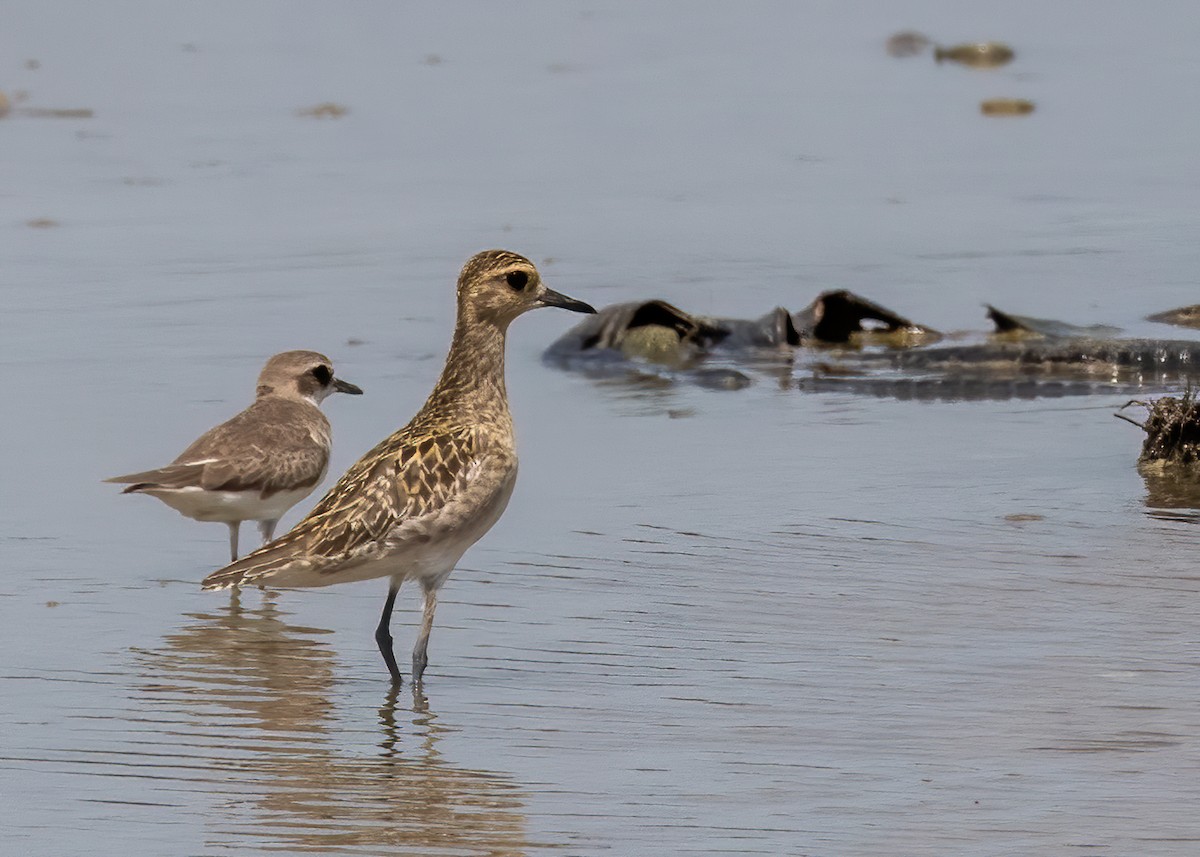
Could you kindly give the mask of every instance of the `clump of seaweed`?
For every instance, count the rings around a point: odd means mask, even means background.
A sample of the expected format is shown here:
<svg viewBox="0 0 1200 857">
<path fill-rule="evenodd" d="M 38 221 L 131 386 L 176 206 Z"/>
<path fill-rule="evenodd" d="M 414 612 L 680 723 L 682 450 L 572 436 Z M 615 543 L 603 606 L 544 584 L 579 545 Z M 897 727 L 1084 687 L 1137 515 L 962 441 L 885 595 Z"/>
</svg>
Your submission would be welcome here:
<svg viewBox="0 0 1200 857">
<path fill-rule="evenodd" d="M 1146 433 L 1139 459 L 1140 464 L 1157 463 L 1169 465 L 1191 465 L 1200 464 L 1200 403 L 1195 392 L 1189 388 L 1180 397 L 1168 396 L 1151 401 L 1130 401 L 1124 406 L 1137 405 L 1145 408 L 1148 412 L 1145 421 L 1140 423 L 1120 412 L 1115 415 L 1138 426 Z"/>
</svg>

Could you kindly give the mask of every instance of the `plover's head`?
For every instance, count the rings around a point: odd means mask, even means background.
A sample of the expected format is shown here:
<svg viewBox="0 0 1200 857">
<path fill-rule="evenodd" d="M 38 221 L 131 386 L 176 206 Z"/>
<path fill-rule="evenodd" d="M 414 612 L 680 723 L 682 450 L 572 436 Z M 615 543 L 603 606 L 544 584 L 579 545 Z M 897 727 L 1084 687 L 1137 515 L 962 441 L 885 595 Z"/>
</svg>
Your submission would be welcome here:
<svg viewBox="0 0 1200 857">
<path fill-rule="evenodd" d="M 358 395 L 363 391 L 355 385 L 335 377 L 331 361 L 325 356 L 315 351 L 297 350 L 279 353 L 270 358 L 259 375 L 256 393 L 257 397 L 272 395 L 306 399 L 318 404 L 331 393 L 340 392 Z"/>
<path fill-rule="evenodd" d="M 553 306 L 584 313 L 595 313 L 595 308 L 549 289 L 544 285 L 535 266 L 525 257 L 503 250 L 489 250 L 477 254 L 465 264 L 458 281 L 458 298 L 460 318 L 467 320 L 491 321 L 505 328 L 516 317 L 529 310 L 545 306 Z"/>
</svg>

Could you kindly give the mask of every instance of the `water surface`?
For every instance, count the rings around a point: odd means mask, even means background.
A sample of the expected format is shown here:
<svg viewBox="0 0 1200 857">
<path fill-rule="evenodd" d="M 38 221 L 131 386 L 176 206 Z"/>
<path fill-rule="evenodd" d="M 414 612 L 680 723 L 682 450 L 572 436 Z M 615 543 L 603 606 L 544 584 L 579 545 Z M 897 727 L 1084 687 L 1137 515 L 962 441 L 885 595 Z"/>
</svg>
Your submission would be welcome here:
<svg viewBox="0 0 1200 857">
<path fill-rule="evenodd" d="M 525 3 L 501 6 L 282 3 L 60 6 L 7 4 L 1 89 L 28 91 L 28 106 L 93 109 L 93 119 L 2 118 L 4 270 L 0 357 L 8 384 L 0 500 L 0 822 L 7 852 L 47 856 L 103 847 L 124 853 L 978 855 L 1041 853 L 1193 855 L 1199 846 L 1196 506 L 1187 491 L 1137 474 L 1138 431 L 1112 417 L 1114 398 L 925 403 L 801 392 L 765 378 L 739 393 L 599 383 L 541 366 L 538 353 L 575 319 L 547 310 L 514 325 L 508 379 L 522 450 L 522 479 L 505 519 L 465 560 L 444 591 L 423 694 L 390 691 L 370 634 L 385 590 L 379 581 L 309 592 L 201 594 L 196 583 L 224 558 L 225 528 L 187 521 L 146 497 L 121 497 L 100 478 L 169 461 L 199 431 L 245 406 L 263 358 L 285 348 L 321 349 L 367 396 L 327 402 L 335 433 L 334 476 L 417 409 L 436 376 L 451 332 L 453 276 L 473 251 L 498 245 L 531 255 L 553 287 L 596 304 L 660 296 L 693 312 L 754 318 L 777 304 L 799 309 L 823 288 L 851 288 L 937 329 L 981 328 L 985 301 L 1022 314 L 1119 325 L 1132 335 L 1181 335 L 1142 316 L 1196 300 L 1196 18 L 1190 5 L 909 4 L 759 3 L 702 12 L 688 4 Z M 886 56 L 884 38 L 912 26 L 944 41 L 1001 38 L 1018 50 L 1014 64 L 991 73 Z M 997 95 L 1035 100 L 1031 117 L 986 119 L 977 102 Z M 405 590 L 396 646 L 411 646 L 417 596 Z M 339 119 L 296 115 L 326 101 L 348 108 Z"/>
</svg>

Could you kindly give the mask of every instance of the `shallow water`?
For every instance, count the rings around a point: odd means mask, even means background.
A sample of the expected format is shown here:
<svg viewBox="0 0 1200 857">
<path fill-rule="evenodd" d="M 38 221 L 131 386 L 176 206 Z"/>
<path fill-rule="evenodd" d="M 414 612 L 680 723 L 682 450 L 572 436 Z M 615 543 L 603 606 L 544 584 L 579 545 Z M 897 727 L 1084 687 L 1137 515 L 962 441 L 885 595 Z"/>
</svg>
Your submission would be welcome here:
<svg viewBox="0 0 1200 857">
<path fill-rule="evenodd" d="M 522 448 L 522 478 L 505 519 L 466 558 L 443 592 L 423 695 L 390 692 L 371 635 L 384 591 L 379 581 L 308 592 L 202 594 L 196 583 L 225 557 L 225 528 L 187 521 L 146 497 L 120 497 L 101 477 L 166 462 L 201 430 L 243 407 L 262 359 L 283 348 L 318 348 L 368 395 L 330 400 L 335 475 L 415 410 L 435 379 L 452 325 L 452 277 L 472 251 L 498 245 L 530 254 L 553 287 L 596 304 L 658 295 L 694 312 L 751 318 L 780 303 L 797 310 L 823 288 L 850 288 L 940 330 L 983 327 L 983 301 L 1020 314 L 1119 325 L 1132 335 L 1187 336 L 1141 316 L 1195 301 L 1198 65 L 1192 7 L 918 3 L 907 8 L 759 3 L 698 14 L 691 5 L 547 3 L 469 7 L 218 3 L 176 8 L 133 2 L 70 9 L 11 2 L 1 34 L 5 91 L 29 90 L 28 107 L 94 110 L 93 119 L 2 118 L 4 270 L 0 357 L 9 385 L 0 486 L 0 852 L 51 856 L 103 847 L 120 853 L 988 855 L 1043 853 L 1194 855 L 1199 840 L 1196 501 L 1191 487 L 1137 474 L 1138 430 L 1111 417 L 1120 397 L 918 403 L 799 391 L 763 378 L 742 392 L 597 382 L 542 366 L 537 355 L 575 319 L 546 311 L 514 327 L 508 380 Z M 1014 64 L 990 73 L 886 56 L 883 39 L 906 27 L 949 41 L 995 37 L 1017 48 Z M 987 119 L 977 102 L 997 95 L 1037 101 L 1031 117 Z M 417 595 L 405 590 L 396 647 L 411 646 Z M 339 119 L 296 115 L 326 101 L 348 108 Z"/>
</svg>

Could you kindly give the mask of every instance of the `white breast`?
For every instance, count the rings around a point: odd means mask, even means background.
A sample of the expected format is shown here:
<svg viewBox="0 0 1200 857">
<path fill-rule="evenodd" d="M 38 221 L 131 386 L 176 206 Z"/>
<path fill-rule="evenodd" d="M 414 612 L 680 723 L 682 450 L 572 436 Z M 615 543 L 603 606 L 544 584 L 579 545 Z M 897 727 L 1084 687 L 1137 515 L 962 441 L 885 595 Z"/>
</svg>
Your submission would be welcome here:
<svg viewBox="0 0 1200 857">
<path fill-rule="evenodd" d="M 289 491 L 280 491 L 264 499 L 258 491 L 209 491 L 196 487 L 177 489 L 146 489 L 142 493 L 150 494 L 187 517 L 202 521 L 229 522 L 276 520 L 315 490 L 315 486 Z"/>
</svg>

